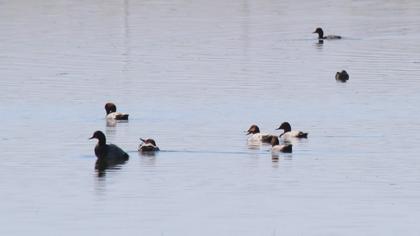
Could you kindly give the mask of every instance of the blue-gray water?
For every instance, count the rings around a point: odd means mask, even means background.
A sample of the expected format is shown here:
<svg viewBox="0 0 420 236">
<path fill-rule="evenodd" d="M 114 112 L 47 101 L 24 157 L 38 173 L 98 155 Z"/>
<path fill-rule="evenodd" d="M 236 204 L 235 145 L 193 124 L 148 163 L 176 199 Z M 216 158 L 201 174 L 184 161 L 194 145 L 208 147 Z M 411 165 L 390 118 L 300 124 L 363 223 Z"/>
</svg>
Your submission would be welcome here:
<svg viewBox="0 0 420 236">
<path fill-rule="evenodd" d="M 0 109 L 1 113 L 0 230 L 1 235 L 231 235 L 415 235 L 420 231 L 420 160 L 419 156 L 420 116 L 420 2 L 416 0 L 398 1 L 369 0 L 365 1 L 250 1 L 244 0 L 184 1 L 95 1 L 18 1 L 0 1 Z M 278 161 L 272 161 L 268 145 L 256 150 L 247 147 L 244 131 L 255 122 L 263 131 L 272 132 L 283 121 L 290 121 L 293 127 L 309 132 L 309 139 L 295 143 L 293 154 L 281 155 Z M 93 149 L 97 141 L 87 140 L 95 130 L 103 130 L 110 141 L 129 151 L 130 160 L 118 169 L 110 170 L 100 179 L 94 169 L 95 158 Z M 130 122 L 107 126 L 103 107 L 106 101 L 115 101 L 119 110 L 130 114 Z M 163 151 L 155 156 L 141 156 L 135 151 L 141 137 L 154 137 Z M 327 34 L 341 34 L 344 39 L 318 45 L 313 30 L 321 25 Z M 347 84 L 335 83 L 335 72 L 343 69 L 349 71 L 350 79 Z"/>
</svg>

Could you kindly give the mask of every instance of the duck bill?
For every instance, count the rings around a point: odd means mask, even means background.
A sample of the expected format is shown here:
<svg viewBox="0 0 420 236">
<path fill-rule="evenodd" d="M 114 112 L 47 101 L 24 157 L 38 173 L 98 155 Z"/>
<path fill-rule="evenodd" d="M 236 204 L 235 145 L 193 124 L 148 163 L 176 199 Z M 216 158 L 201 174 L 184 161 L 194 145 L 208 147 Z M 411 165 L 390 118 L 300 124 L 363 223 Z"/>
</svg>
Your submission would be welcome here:
<svg viewBox="0 0 420 236">
<path fill-rule="evenodd" d="M 94 139 L 94 136 L 93 136 L 89 138 L 89 140 Z"/>
<path fill-rule="evenodd" d="M 146 142 L 146 140 L 142 138 L 139 139 L 144 143 Z"/>
</svg>

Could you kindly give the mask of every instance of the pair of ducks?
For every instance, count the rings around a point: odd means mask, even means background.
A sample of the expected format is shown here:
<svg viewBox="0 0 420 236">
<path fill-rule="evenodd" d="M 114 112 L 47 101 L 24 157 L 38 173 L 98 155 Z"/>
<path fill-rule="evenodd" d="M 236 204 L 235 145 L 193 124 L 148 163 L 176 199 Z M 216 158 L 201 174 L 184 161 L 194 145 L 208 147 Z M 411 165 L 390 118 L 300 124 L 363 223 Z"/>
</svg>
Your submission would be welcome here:
<svg viewBox="0 0 420 236">
<path fill-rule="evenodd" d="M 111 102 L 105 104 L 106 118 L 106 119 L 113 120 L 128 120 L 129 114 L 125 113 L 117 112 L 117 109 L 115 104 Z M 156 144 L 156 142 L 152 139 L 145 139 L 139 138 L 142 142 L 139 146 L 138 151 L 142 152 L 146 152 L 159 151 L 159 149 Z M 96 131 L 95 133 L 98 132 L 102 132 L 100 131 Z M 92 138 L 94 137 L 93 135 Z"/>
<path fill-rule="evenodd" d="M 318 35 L 318 40 L 323 41 L 324 39 L 327 40 L 341 39 L 343 37 L 336 35 L 328 35 L 324 36 L 324 32 L 323 32 L 322 28 L 318 27 L 313 33 L 317 33 Z M 349 80 L 349 76 L 347 72 L 344 70 L 340 71 L 342 72 L 337 72 L 335 76 L 336 81 L 345 82 L 348 80 Z"/>
<path fill-rule="evenodd" d="M 106 144 L 106 137 L 103 132 L 98 130 L 99 131 L 95 131 L 90 139 L 97 139 L 98 142 L 94 149 L 97 160 L 95 166 L 95 168 L 99 170 L 103 170 L 109 167 L 124 163 L 129 159 L 129 155 L 119 147 L 114 144 Z M 105 103 L 106 119 L 111 120 L 128 120 L 129 115 L 125 113 L 117 112 L 116 105 L 113 103 Z M 160 150 L 159 149 L 156 144 L 155 140 L 151 139 L 145 139 L 139 138 L 143 142 L 138 146 L 138 151 L 144 153 L 152 153 Z"/>
<path fill-rule="evenodd" d="M 249 143 L 254 143 L 259 142 L 264 143 L 268 143 L 272 145 L 272 149 L 271 149 L 273 153 L 280 152 L 291 153 L 293 144 L 289 143 L 293 138 L 307 138 L 309 134 L 301 131 L 291 130 L 291 126 L 288 122 L 284 122 L 275 130 L 283 130 L 283 133 L 278 136 L 271 134 L 264 134 L 260 133 L 260 128 L 256 125 L 251 125 L 247 132 L 247 135 L 251 135 L 248 140 Z M 279 138 L 283 138 L 285 140 L 285 144 L 280 145 Z"/>
<path fill-rule="evenodd" d="M 117 112 L 117 107 L 114 103 L 110 102 L 109 102 L 105 104 L 106 118 L 106 119 L 113 120 L 128 120 L 128 114 L 126 113 Z M 156 144 L 155 140 L 151 139 L 152 138 L 146 139 L 144 139 L 140 138 L 140 139 L 143 143 L 142 142 L 139 146 L 138 151 L 143 152 L 148 152 L 159 151 L 159 149 Z M 97 130 L 95 133 L 98 132 Z"/>
<path fill-rule="evenodd" d="M 97 160 L 95 167 L 97 169 L 105 169 L 112 166 L 125 163 L 129 159 L 129 155 L 123 150 L 115 144 L 106 144 L 106 137 L 103 132 L 98 130 L 94 132 L 94 133 L 90 139 L 97 139 L 98 141 L 97 145 L 96 145 L 94 150 Z M 138 151 L 144 153 L 153 153 L 160 150 L 153 139 L 145 139 L 139 138 L 143 142 L 138 146 Z"/>
</svg>

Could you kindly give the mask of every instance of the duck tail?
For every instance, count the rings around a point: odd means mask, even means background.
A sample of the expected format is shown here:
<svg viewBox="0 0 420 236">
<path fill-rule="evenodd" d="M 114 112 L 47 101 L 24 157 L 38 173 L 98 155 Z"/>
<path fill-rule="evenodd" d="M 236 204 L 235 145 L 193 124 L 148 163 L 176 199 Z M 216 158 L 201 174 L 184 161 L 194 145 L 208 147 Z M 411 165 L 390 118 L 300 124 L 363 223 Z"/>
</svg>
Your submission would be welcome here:
<svg viewBox="0 0 420 236">
<path fill-rule="evenodd" d="M 123 115 L 118 115 L 116 116 L 116 120 L 128 120 L 128 116 L 130 115 L 127 114 L 121 114 Z"/>
<path fill-rule="evenodd" d="M 300 138 L 308 138 L 308 133 L 303 133 L 302 131 L 299 135 Z"/>
</svg>

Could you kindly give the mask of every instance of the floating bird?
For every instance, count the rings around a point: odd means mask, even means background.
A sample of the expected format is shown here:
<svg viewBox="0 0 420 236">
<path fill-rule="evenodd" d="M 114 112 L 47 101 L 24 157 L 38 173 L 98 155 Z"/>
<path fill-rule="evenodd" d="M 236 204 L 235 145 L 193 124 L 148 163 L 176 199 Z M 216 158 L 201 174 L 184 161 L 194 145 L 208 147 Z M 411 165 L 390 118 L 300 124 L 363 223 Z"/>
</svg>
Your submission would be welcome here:
<svg viewBox="0 0 420 236">
<path fill-rule="evenodd" d="M 349 81 L 349 76 L 347 72 L 344 70 L 340 71 L 342 72 L 337 72 L 335 76 L 335 78 L 337 81 L 346 82 L 348 79 Z"/>
<path fill-rule="evenodd" d="M 113 103 L 106 103 L 105 106 L 106 114 L 107 114 L 106 118 L 108 119 L 119 120 L 128 120 L 128 117 L 129 115 L 125 113 L 117 112 L 117 109 L 115 104 Z"/>
<path fill-rule="evenodd" d="M 284 152 L 285 153 L 292 153 L 292 144 L 289 143 L 280 145 L 278 137 L 274 136 L 271 140 L 272 150 L 271 148 L 272 153 Z"/>
<path fill-rule="evenodd" d="M 98 169 L 105 169 L 111 166 L 123 163 L 129 159 L 129 155 L 120 148 L 117 146 L 113 144 L 106 144 L 106 138 L 104 133 L 100 131 L 95 131 L 93 135 L 90 139 L 98 139 L 98 142 L 94 149 L 97 160 L 95 168 Z"/>
<path fill-rule="evenodd" d="M 138 150 L 140 152 L 153 152 L 161 150 L 157 147 L 157 146 L 155 141 L 152 139 L 144 139 L 140 138 L 140 140 L 143 142 L 139 145 Z"/>
<path fill-rule="evenodd" d="M 284 139 L 295 138 L 306 138 L 308 137 L 308 133 L 305 133 L 301 131 L 292 131 L 291 129 L 291 125 L 287 122 L 283 122 L 277 130 L 279 130 L 281 129 L 285 131 L 278 137 L 283 137 Z"/>
<path fill-rule="evenodd" d="M 323 39 L 328 40 L 336 39 L 340 39 L 343 37 L 336 35 L 330 35 L 324 36 L 324 32 L 323 32 L 322 28 L 316 28 L 316 30 L 312 33 L 317 33 L 318 35 L 318 39 L 321 40 L 325 40 Z"/>
<path fill-rule="evenodd" d="M 271 138 L 276 135 L 266 134 L 261 134 L 260 131 L 259 127 L 256 125 L 250 125 L 252 126 L 248 129 L 247 134 L 248 135 L 252 134 L 248 139 L 249 142 L 260 142 L 269 143 L 271 142 Z"/>
</svg>

